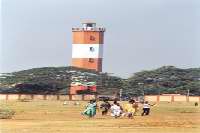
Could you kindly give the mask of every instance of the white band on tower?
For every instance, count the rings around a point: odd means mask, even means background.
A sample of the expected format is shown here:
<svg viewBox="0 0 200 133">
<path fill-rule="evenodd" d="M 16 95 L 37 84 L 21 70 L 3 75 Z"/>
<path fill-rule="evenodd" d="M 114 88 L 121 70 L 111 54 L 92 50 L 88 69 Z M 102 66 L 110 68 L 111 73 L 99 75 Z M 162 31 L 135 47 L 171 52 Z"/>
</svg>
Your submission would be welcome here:
<svg viewBox="0 0 200 133">
<path fill-rule="evenodd" d="M 103 56 L 103 45 L 101 44 L 73 44 L 72 47 L 72 58 L 102 58 Z"/>
</svg>

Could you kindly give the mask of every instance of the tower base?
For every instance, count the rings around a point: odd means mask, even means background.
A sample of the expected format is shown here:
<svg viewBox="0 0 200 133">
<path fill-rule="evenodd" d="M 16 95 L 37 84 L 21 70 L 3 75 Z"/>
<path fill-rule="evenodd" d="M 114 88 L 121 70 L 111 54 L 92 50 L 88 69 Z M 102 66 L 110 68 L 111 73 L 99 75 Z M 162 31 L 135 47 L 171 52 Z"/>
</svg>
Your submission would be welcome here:
<svg viewBox="0 0 200 133">
<path fill-rule="evenodd" d="M 92 94 L 96 93 L 96 86 L 74 86 L 74 85 L 70 87 L 70 94 L 89 94 L 94 93 Z"/>
</svg>

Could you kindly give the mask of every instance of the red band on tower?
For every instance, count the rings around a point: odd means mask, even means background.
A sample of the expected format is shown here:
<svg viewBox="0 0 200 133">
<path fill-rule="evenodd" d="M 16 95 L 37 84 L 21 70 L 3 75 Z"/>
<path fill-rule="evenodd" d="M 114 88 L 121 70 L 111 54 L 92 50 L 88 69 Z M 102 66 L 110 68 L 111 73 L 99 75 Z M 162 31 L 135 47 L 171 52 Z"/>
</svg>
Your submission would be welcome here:
<svg viewBox="0 0 200 133">
<path fill-rule="evenodd" d="M 96 70 L 96 71 L 101 72 L 102 70 L 102 66 L 103 50 L 104 36 L 105 28 L 100 28 L 96 27 L 96 23 L 86 22 L 87 23 L 82 23 L 83 26 L 80 28 L 72 28 L 73 37 L 72 52 L 72 66 L 78 67 L 81 68 Z M 71 84 L 70 93 L 71 94 L 76 94 L 76 91 L 79 90 L 83 90 L 88 89 L 88 87 L 89 86 L 78 86 L 74 84 Z M 91 89 L 94 91 L 96 91 L 96 86 L 90 86 L 89 88 L 93 88 Z"/>
</svg>

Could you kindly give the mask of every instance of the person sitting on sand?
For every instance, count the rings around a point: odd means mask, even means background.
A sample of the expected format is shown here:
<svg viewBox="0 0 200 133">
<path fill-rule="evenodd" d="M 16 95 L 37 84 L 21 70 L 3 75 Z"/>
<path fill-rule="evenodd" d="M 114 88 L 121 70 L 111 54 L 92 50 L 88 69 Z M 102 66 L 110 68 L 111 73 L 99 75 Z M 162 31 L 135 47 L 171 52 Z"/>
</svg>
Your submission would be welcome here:
<svg viewBox="0 0 200 133">
<path fill-rule="evenodd" d="M 111 116 L 115 117 L 116 118 L 120 117 L 122 113 L 122 109 L 119 103 L 117 103 L 116 99 L 111 107 Z"/>
<path fill-rule="evenodd" d="M 133 107 L 133 102 L 134 104 L 135 100 L 131 100 L 133 99 L 129 100 L 129 101 L 125 106 L 125 111 L 128 118 L 133 118 L 133 113 L 134 115 L 135 109 Z"/>
<path fill-rule="evenodd" d="M 133 115 L 137 115 L 137 113 L 139 110 L 139 102 L 134 100 L 133 103 L 133 107 L 135 110 L 135 111 Z"/>
<path fill-rule="evenodd" d="M 96 100 L 90 100 L 89 104 L 86 106 L 86 108 L 82 114 L 88 116 L 90 118 L 95 116 L 96 115 L 96 111 L 97 107 Z"/>
<path fill-rule="evenodd" d="M 101 111 L 102 109 L 102 115 L 107 115 L 108 111 L 109 110 L 111 106 L 107 99 L 104 99 L 104 101 L 100 106 Z"/>
</svg>

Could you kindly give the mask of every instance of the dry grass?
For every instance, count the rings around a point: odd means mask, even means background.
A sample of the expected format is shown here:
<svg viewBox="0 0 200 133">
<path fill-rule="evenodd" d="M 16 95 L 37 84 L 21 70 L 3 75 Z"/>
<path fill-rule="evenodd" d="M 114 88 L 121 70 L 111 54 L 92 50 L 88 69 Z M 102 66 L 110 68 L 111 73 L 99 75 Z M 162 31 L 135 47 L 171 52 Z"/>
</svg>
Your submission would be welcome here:
<svg viewBox="0 0 200 133">
<path fill-rule="evenodd" d="M 10 119 L 14 116 L 15 112 L 13 110 L 7 109 L 1 109 L 0 107 L 0 119 Z"/>
<path fill-rule="evenodd" d="M 1 120 L 0 127 L 1 133 L 88 133 L 92 132 L 97 133 L 178 133 L 200 133 L 200 107 L 195 107 L 193 103 L 161 103 L 153 107 L 150 116 L 145 116 L 143 117 L 139 115 L 132 119 L 123 118 L 115 119 L 109 116 L 102 117 L 99 111 L 95 118 L 89 119 L 79 115 L 84 108 L 86 102 L 81 102 L 80 105 L 74 105 L 72 101 L 65 105 L 64 106 L 62 101 L 33 101 L 29 102 L 11 101 L 8 102 L 1 102 L 1 107 L 8 107 L 12 109 L 16 112 L 14 118 L 7 120 Z"/>
</svg>

